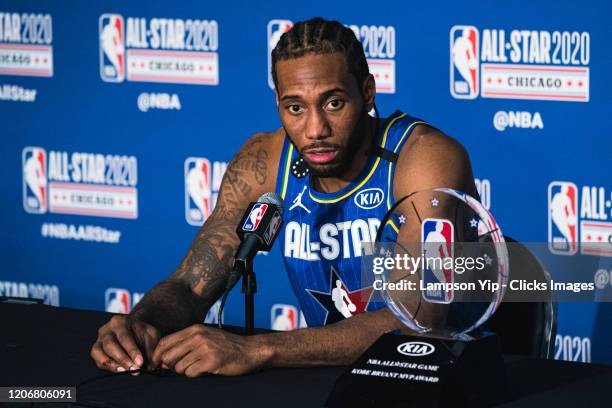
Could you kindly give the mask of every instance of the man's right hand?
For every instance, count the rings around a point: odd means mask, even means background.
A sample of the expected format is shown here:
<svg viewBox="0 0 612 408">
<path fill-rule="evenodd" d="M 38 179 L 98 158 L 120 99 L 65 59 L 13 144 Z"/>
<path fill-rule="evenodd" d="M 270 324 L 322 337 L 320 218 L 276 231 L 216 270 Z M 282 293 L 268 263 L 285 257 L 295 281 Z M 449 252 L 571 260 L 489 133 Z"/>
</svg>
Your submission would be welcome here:
<svg viewBox="0 0 612 408">
<path fill-rule="evenodd" d="M 98 368 L 104 369 L 115 372 L 140 369 L 145 361 L 145 355 L 148 361 L 160 339 L 160 333 L 157 328 L 133 316 L 115 315 L 110 321 L 99 329 L 97 340 L 91 349 L 90 355 L 94 360 Z"/>
</svg>

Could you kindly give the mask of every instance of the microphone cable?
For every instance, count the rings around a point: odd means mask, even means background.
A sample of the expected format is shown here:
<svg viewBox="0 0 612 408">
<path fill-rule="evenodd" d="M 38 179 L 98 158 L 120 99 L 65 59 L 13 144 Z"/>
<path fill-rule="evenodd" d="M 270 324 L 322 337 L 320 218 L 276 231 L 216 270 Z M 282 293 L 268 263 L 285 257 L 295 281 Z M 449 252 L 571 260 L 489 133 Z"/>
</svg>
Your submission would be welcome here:
<svg viewBox="0 0 612 408">
<path fill-rule="evenodd" d="M 229 294 L 241 276 L 241 274 L 235 266 L 229 273 L 227 278 L 226 285 L 224 292 L 222 296 L 221 302 L 218 314 L 218 328 L 222 330 L 223 312 L 225 303 Z"/>
</svg>

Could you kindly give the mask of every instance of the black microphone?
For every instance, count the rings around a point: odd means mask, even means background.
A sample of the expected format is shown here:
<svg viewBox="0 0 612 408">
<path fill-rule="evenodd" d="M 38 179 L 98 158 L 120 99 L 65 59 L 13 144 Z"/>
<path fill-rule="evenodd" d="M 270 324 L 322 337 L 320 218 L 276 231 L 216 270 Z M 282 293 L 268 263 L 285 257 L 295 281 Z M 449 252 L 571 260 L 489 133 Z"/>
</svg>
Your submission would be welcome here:
<svg viewBox="0 0 612 408">
<path fill-rule="evenodd" d="M 235 255 L 234 269 L 238 269 L 241 273 L 249 269 L 257 252 L 270 250 L 277 236 L 283 221 L 283 212 L 282 199 L 274 192 L 262 194 L 256 202 L 250 203 L 246 210 L 244 215 L 239 223 L 236 231 L 241 240 L 241 243 Z"/>
<path fill-rule="evenodd" d="M 241 240 L 241 243 L 234 258 L 234 266 L 228 276 L 224 293 L 222 297 L 219 313 L 218 326 L 222 329 L 222 315 L 224 307 L 228 294 L 243 274 L 251 270 L 253 259 L 259 251 L 269 251 L 273 244 L 283 223 L 283 201 L 274 191 L 261 195 L 257 201 L 250 203 L 238 225 L 236 231 Z"/>
</svg>

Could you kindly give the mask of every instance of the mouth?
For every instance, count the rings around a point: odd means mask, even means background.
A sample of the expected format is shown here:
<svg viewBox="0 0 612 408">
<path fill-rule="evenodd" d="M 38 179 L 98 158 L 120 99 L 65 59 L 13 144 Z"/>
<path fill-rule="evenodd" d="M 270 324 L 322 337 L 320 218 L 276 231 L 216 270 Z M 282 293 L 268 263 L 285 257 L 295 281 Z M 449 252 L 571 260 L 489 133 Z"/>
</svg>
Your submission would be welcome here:
<svg viewBox="0 0 612 408">
<path fill-rule="evenodd" d="M 330 163 L 337 157 L 340 152 L 340 150 L 336 148 L 327 148 L 319 148 L 311 149 L 303 153 L 303 156 L 310 162 L 321 165 Z"/>
</svg>

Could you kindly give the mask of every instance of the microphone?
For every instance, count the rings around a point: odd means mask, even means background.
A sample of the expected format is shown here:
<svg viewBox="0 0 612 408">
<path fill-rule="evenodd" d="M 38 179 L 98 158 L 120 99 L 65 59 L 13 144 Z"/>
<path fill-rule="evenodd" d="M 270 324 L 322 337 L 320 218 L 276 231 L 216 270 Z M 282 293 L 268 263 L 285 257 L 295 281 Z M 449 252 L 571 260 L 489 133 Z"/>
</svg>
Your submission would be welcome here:
<svg viewBox="0 0 612 408">
<path fill-rule="evenodd" d="M 246 210 L 244 215 L 239 223 L 236 231 L 241 240 L 241 243 L 235 255 L 234 269 L 238 269 L 243 272 L 250 268 L 254 258 L 258 251 L 269 251 L 275 240 L 282 224 L 283 204 L 282 199 L 274 192 L 264 193 L 255 203 L 250 203 Z"/>
<path fill-rule="evenodd" d="M 227 278 L 225 290 L 222 297 L 219 313 L 218 326 L 222 329 L 222 315 L 224 307 L 228 294 L 242 275 L 251 270 L 253 260 L 259 250 L 269 251 L 271 248 L 277 236 L 283 221 L 283 201 L 274 191 L 261 195 L 256 202 L 251 202 L 245 212 L 237 227 L 236 231 L 241 240 L 241 243 L 234 258 L 234 265 Z"/>
</svg>

